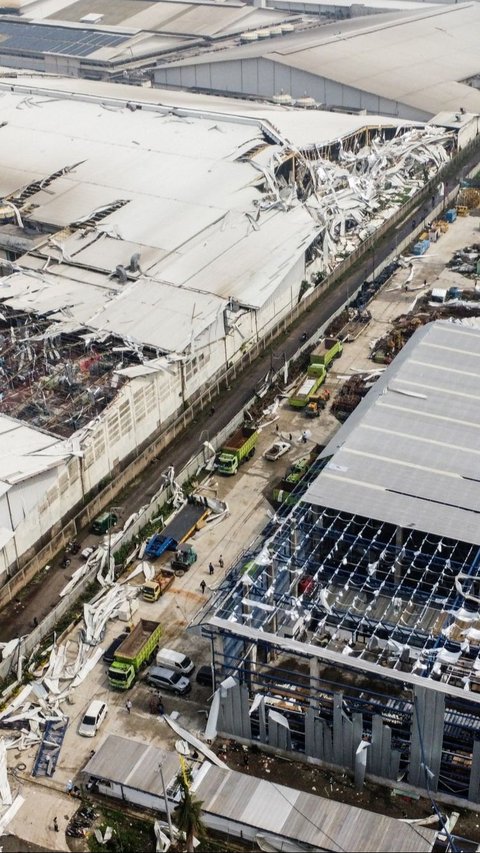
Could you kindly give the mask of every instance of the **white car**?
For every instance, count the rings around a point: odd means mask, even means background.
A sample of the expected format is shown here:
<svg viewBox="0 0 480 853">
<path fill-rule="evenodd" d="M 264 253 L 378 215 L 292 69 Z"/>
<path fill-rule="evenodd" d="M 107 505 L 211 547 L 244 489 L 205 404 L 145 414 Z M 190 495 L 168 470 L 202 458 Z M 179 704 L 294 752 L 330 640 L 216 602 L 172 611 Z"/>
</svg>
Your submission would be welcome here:
<svg viewBox="0 0 480 853">
<path fill-rule="evenodd" d="M 264 454 L 264 458 L 270 461 L 275 461 L 288 452 L 291 447 L 291 443 L 281 440 L 277 440 Z"/>
<path fill-rule="evenodd" d="M 95 699 L 89 706 L 83 717 L 78 730 L 79 735 L 89 737 L 94 737 L 96 734 L 107 713 L 108 708 L 106 703 Z"/>
</svg>

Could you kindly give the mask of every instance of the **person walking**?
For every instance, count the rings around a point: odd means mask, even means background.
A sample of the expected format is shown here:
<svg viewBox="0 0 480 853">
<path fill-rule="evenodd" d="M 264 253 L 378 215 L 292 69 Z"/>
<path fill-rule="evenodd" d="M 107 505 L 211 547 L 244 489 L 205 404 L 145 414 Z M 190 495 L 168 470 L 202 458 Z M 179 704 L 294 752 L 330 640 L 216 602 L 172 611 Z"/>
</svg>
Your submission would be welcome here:
<svg viewBox="0 0 480 853">
<path fill-rule="evenodd" d="M 53 819 L 53 828 L 55 832 L 59 832 L 59 829 L 57 817 L 55 816 Z"/>
<path fill-rule="evenodd" d="M 224 567 L 224 563 L 223 556 L 224 555 L 220 554 L 218 562 L 221 569 L 225 568 Z"/>
<path fill-rule="evenodd" d="M 73 785 L 73 781 L 70 779 L 69 779 L 66 784 L 66 789 L 65 789 L 67 794 L 71 794 L 72 791 L 74 786 Z"/>
<path fill-rule="evenodd" d="M 209 571 L 209 575 L 213 575 L 214 573 L 214 566 L 212 562 L 210 562 L 208 567 Z"/>
<path fill-rule="evenodd" d="M 204 579 L 203 578 L 200 584 L 200 587 L 202 592 L 202 596 L 205 592 L 206 586 L 206 583 Z"/>
<path fill-rule="evenodd" d="M 130 699 L 127 699 L 125 706 L 128 714 L 130 714 L 131 713 L 132 703 Z"/>
</svg>

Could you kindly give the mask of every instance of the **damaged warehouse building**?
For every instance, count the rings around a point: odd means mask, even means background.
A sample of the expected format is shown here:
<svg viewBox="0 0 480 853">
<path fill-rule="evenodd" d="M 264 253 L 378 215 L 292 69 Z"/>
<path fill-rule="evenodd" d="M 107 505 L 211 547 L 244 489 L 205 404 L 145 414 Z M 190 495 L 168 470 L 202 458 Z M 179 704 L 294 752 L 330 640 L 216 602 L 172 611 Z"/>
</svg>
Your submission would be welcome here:
<svg viewBox="0 0 480 853">
<path fill-rule="evenodd" d="M 2 461 L 0 507 L 0 582 L 5 582 L 105 479 L 117 475 L 130 457 L 140 452 L 253 348 L 287 321 L 303 296 L 391 218 L 456 153 L 456 130 L 398 120 L 311 112 L 154 90 L 141 92 L 120 87 L 107 96 L 101 84 L 73 81 L 22 77 L 22 82 L 0 82 L 1 193 L 0 220 L 0 348 Z"/>
<path fill-rule="evenodd" d="M 480 330 L 458 322 L 436 321 L 417 331 L 316 460 L 294 508 L 281 510 L 252 549 L 242 557 L 194 628 L 212 639 L 217 684 L 224 679 L 213 702 L 207 732 L 227 735 L 350 770 L 360 786 L 366 774 L 400 784 L 480 803 L 480 587 L 477 573 L 480 559 L 478 451 Z"/>
</svg>

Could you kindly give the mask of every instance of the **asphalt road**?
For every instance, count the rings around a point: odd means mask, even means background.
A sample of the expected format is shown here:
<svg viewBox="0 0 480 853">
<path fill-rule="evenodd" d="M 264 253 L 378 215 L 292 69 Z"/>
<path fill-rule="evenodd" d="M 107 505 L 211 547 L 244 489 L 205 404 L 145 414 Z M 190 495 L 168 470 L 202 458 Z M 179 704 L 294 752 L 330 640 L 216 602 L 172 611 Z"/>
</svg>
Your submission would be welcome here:
<svg viewBox="0 0 480 853">
<path fill-rule="evenodd" d="M 239 376 L 228 394 L 222 397 L 221 405 L 217 405 L 213 415 L 208 411 L 201 413 L 182 435 L 177 438 L 142 474 L 132 485 L 127 494 L 122 496 L 125 517 L 146 503 L 159 489 L 162 483 L 162 473 L 170 464 L 178 471 L 198 452 L 207 432 L 212 437 L 228 424 L 239 410 L 250 400 L 255 389 L 271 367 L 270 351 L 256 360 L 243 375 Z M 42 573 L 2 611 L 0 642 L 29 633 L 33 626 L 34 617 L 40 622 L 58 601 L 59 593 L 81 561 L 74 557 L 68 570 L 61 569 L 59 557 L 47 572 Z M 318 300 L 283 341 L 278 344 L 277 356 L 283 358 L 284 353 L 288 360 L 296 355 L 303 335 L 309 337 L 332 316 L 372 273 L 373 255 L 369 252 L 346 277 Z M 396 246 L 411 233 L 413 219 L 418 224 L 429 217 L 431 207 L 423 205 L 414 209 L 402 224 L 396 227 L 393 235 L 381 238 L 375 245 L 375 268 L 396 251 Z M 476 165 L 474 160 L 467 169 Z M 80 536 L 81 542 L 85 545 L 84 537 Z M 449 191 L 454 187 L 451 180 Z M 88 545 L 93 539 L 89 535 Z M 465 173 L 465 165 L 460 172 Z"/>
</svg>

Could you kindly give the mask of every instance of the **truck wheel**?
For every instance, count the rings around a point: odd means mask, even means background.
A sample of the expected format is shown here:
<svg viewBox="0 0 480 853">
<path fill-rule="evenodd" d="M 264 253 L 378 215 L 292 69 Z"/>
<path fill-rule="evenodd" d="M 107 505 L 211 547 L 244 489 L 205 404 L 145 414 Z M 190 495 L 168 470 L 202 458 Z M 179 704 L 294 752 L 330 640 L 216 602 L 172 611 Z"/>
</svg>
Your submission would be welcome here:
<svg viewBox="0 0 480 853">
<path fill-rule="evenodd" d="M 175 572 L 175 576 L 178 577 L 183 577 L 185 573 L 185 570 L 183 569 L 176 569 Z"/>
<path fill-rule="evenodd" d="M 252 458 L 255 454 L 256 449 L 254 446 L 248 455 L 248 458 Z"/>
</svg>

